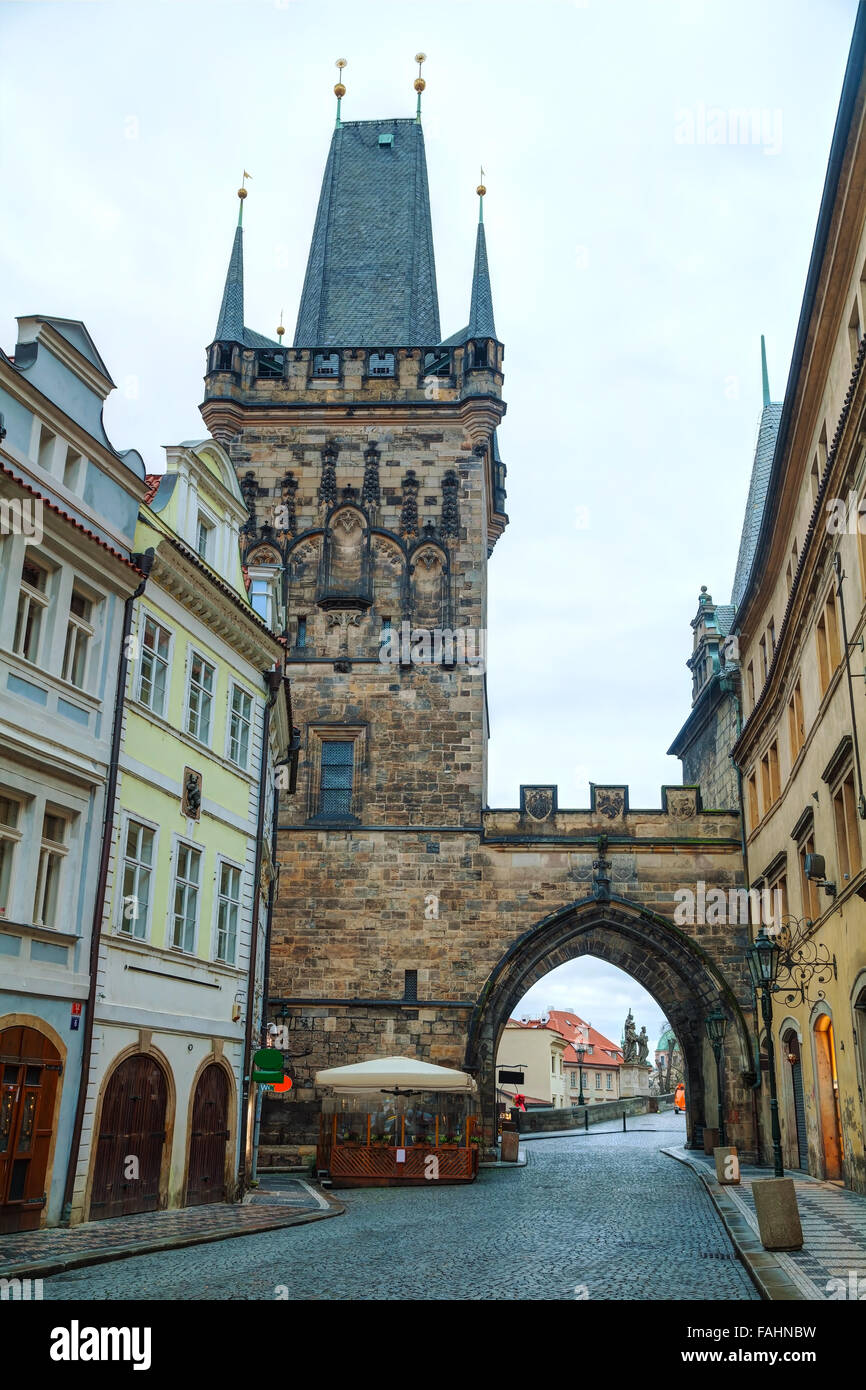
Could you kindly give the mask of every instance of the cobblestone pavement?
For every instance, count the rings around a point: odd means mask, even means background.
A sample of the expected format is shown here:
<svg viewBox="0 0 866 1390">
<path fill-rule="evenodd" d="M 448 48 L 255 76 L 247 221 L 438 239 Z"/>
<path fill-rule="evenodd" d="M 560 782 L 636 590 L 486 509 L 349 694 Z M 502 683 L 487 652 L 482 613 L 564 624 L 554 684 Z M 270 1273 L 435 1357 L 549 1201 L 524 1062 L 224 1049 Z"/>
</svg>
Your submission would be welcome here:
<svg viewBox="0 0 866 1390">
<path fill-rule="evenodd" d="M 175 1210 L 154 1212 L 86 1223 L 70 1228 L 53 1228 L 0 1236 L 0 1275 L 32 1268 L 36 1273 L 42 1267 L 103 1255 L 107 1258 L 119 1250 L 149 1249 L 156 1250 L 193 1241 L 211 1240 L 246 1231 L 255 1231 L 283 1226 L 303 1213 L 316 1213 L 322 1210 L 323 1200 L 313 1188 L 300 1180 L 271 1174 L 262 1178 L 262 1189 L 249 1195 L 244 1205 L 217 1203 Z"/>
<path fill-rule="evenodd" d="M 786 1176 L 793 1177 L 804 1240 L 802 1251 L 775 1253 L 778 1262 L 807 1299 L 833 1301 L 858 1296 L 851 1288 L 866 1292 L 866 1198 L 849 1190 L 788 1170 Z M 772 1169 L 742 1165 L 740 1186 L 726 1185 L 722 1190 L 731 1200 L 757 1235 L 758 1227 L 751 1187 L 753 1180 L 773 1177 Z M 703 1154 L 690 1152 L 688 1160 L 706 1172 L 715 1186 L 715 1166 L 713 1160 Z M 830 1282 L 841 1279 L 844 1289 Z"/>
<path fill-rule="evenodd" d="M 758 1297 L 746 1272 L 735 1257 L 724 1228 L 697 1173 L 660 1153 L 661 1145 L 681 1142 L 684 1130 L 668 1115 L 640 1117 L 640 1127 L 624 1135 L 614 1127 L 597 1127 L 588 1134 L 526 1143 L 527 1168 L 484 1170 L 475 1184 L 466 1187 L 349 1189 L 337 1194 L 348 1210 L 338 1219 L 61 1274 L 44 1281 L 45 1300 L 110 1299 L 473 1300 L 572 1300 L 582 1295 L 590 1299 L 748 1300 Z"/>
</svg>

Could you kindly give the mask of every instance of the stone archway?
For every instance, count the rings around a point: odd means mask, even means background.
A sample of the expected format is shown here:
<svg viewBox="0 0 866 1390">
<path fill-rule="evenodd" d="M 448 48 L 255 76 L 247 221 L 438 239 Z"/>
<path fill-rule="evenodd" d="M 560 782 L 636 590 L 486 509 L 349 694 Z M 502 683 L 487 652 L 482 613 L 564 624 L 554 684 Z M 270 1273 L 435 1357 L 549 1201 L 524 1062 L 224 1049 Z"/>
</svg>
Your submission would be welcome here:
<svg viewBox="0 0 866 1390">
<path fill-rule="evenodd" d="M 745 986 L 745 979 L 728 980 L 705 951 L 669 920 L 630 900 L 613 896 L 607 899 L 583 898 L 544 918 L 514 941 L 484 983 L 469 1024 L 464 1065 L 478 1076 L 484 1122 L 492 1126 L 495 1113 L 495 1061 L 500 1035 L 511 1012 L 529 988 L 554 968 L 586 954 L 595 956 L 629 973 L 656 1000 L 681 1044 L 686 1077 L 688 1142 L 692 1144 L 696 1128 L 715 1121 L 715 1080 L 706 1062 L 706 1017 L 714 1009 L 722 1009 L 729 1021 L 724 1053 L 725 1118 L 729 1142 L 736 1144 L 746 1162 L 757 1156 L 753 1101 L 747 1085 L 752 1066 L 752 1043 L 738 995 Z M 713 1115 L 705 1113 L 708 1100 L 713 1103 Z"/>
</svg>

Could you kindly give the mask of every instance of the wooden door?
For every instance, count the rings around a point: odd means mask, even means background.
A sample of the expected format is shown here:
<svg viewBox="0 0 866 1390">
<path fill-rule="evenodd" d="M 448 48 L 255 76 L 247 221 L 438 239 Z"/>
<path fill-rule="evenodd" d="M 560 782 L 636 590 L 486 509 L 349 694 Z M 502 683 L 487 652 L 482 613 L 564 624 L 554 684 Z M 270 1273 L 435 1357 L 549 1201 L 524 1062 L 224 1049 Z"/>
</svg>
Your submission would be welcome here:
<svg viewBox="0 0 866 1390">
<path fill-rule="evenodd" d="M 38 1228 L 46 1201 L 45 1180 L 53 1130 L 57 1084 L 62 1069 L 58 1051 L 48 1038 L 33 1028 L 18 1026 L 0 1031 L 0 1232 L 24 1231 Z"/>
<path fill-rule="evenodd" d="M 199 1078 L 194 1097 L 190 1140 L 186 1205 L 198 1205 L 225 1200 L 226 1147 L 229 1138 L 228 1117 L 228 1080 L 225 1070 L 213 1062 L 206 1067 Z"/>
<path fill-rule="evenodd" d="M 162 1069 L 154 1059 L 141 1053 L 124 1059 L 111 1076 L 104 1097 L 96 1152 L 94 1176 L 89 1218 L 95 1220 L 159 1209 L 159 1186 L 166 1132 L 167 1085 Z"/>
</svg>

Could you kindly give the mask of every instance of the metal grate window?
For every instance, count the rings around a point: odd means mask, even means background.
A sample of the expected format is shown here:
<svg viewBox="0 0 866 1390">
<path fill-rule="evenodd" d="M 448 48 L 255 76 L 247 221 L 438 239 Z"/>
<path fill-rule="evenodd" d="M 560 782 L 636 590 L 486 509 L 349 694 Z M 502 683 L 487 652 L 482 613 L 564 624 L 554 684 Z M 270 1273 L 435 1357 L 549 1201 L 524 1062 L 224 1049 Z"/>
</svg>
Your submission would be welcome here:
<svg viewBox="0 0 866 1390">
<path fill-rule="evenodd" d="M 418 998 L 417 990 L 418 980 L 418 973 L 417 969 L 408 969 L 404 971 L 404 1000 L 416 1002 Z"/>
<path fill-rule="evenodd" d="M 354 740 L 328 740 L 322 743 L 321 781 L 319 807 L 319 814 L 327 816 L 347 816 L 351 814 L 354 765 Z"/>
</svg>

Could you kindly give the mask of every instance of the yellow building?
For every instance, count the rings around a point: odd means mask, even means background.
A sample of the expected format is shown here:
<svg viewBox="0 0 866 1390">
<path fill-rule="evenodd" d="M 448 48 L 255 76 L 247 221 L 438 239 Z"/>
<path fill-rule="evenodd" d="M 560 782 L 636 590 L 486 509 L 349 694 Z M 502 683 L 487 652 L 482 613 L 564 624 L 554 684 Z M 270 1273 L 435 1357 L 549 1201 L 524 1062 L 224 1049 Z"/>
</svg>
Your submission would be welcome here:
<svg viewBox="0 0 866 1390">
<path fill-rule="evenodd" d="M 806 973 L 782 969 L 772 1015 L 784 1163 L 866 1193 L 866 870 L 863 845 L 866 808 L 861 769 L 866 733 L 863 643 L 866 632 L 866 336 L 866 40 L 860 16 L 845 80 L 784 403 L 768 476 L 752 480 L 760 523 L 748 576 L 739 598 L 732 630 L 742 681 L 742 729 L 732 751 L 742 776 L 749 885 L 778 891 L 779 915 L 790 929 L 780 939 Z M 767 1083 L 758 1092 L 764 1112 L 764 1135 L 770 1135 Z"/>
<path fill-rule="evenodd" d="M 524 1081 L 520 1084 L 507 1083 L 497 1086 L 497 1099 L 509 1106 L 515 1093 L 525 1095 L 528 1104 L 533 1102 L 559 1108 L 570 1104 L 564 1063 L 567 1041 L 560 1033 L 547 1026 L 547 1020 L 519 1020 L 510 1018 L 502 1034 L 497 1055 L 497 1077 L 500 1069 L 524 1071 Z"/>
<path fill-rule="evenodd" d="M 231 463 L 220 445 L 207 440 L 168 449 L 166 474 L 151 476 L 135 539 L 136 551 L 152 556 L 146 589 L 136 601 L 116 799 L 107 842 L 110 866 L 99 952 L 88 1088 L 72 1208 L 72 1221 L 231 1198 L 251 1173 L 256 1088 L 248 1082 L 250 1049 L 259 1046 L 275 858 L 272 853 L 275 765 L 286 761 L 292 725 L 280 643 L 250 603 L 240 562 L 239 531 L 249 517 Z"/>
</svg>

